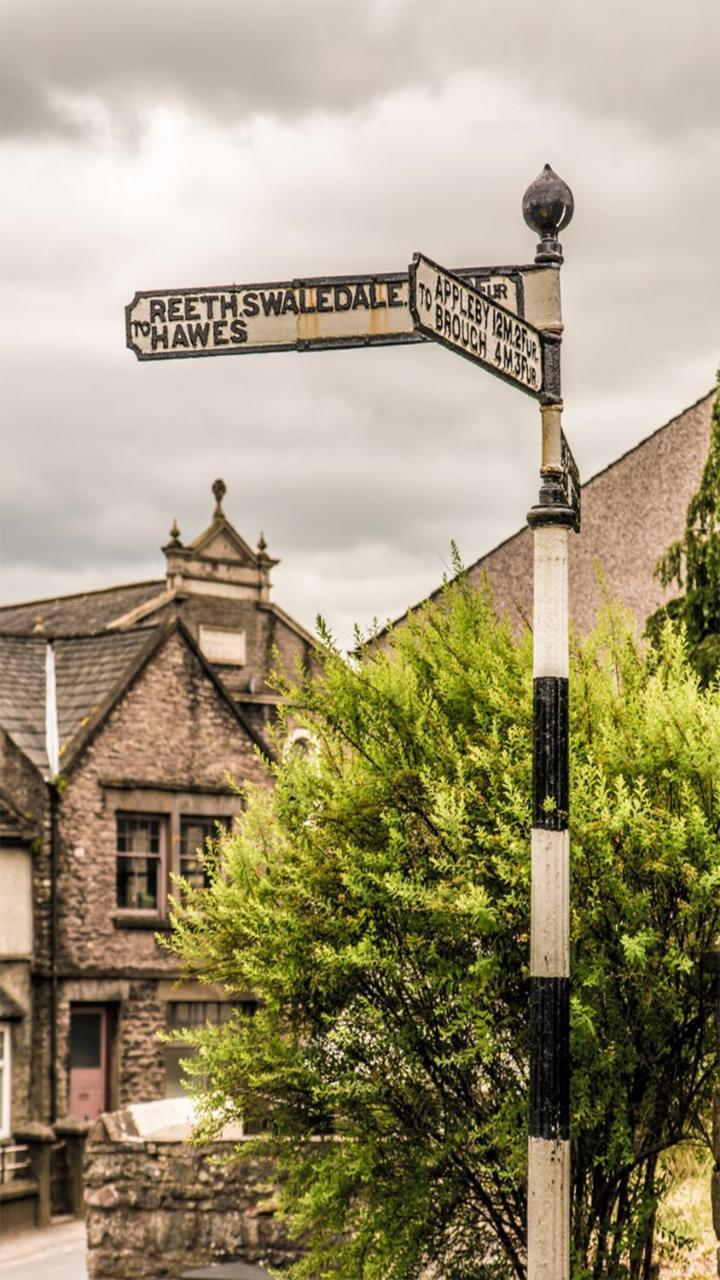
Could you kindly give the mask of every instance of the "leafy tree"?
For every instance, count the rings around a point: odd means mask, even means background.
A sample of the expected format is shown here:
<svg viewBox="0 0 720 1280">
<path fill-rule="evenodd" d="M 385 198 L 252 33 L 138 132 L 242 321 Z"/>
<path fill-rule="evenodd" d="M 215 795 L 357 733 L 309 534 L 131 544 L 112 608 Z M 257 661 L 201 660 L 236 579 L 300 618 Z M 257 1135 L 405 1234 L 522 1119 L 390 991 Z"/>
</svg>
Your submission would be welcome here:
<svg viewBox="0 0 720 1280">
<path fill-rule="evenodd" d="M 199 1055 L 189 1063 L 201 1105 L 201 1139 L 240 1116 L 260 1131 L 256 1148 L 278 1161 L 284 1206 L 294 1231 L 307 1234 L 309 1251 L 292 1276 L 395 1280 L 431 1275 L 456 1280 L 525 1276 L 531 692 L 531 641 L 518 643 L 493 610 L 488 590 L 475 592 L 462 579 L 392 635 L 390 646 L 349 665 L 325 636 L 319 678 L 287 690 L 288 712 L 314 734 L 314 752 L 284 755 L 272 768 L 275 787 L 251 791 L 240 833 L 224 841 L 207 890 L 186 890 L 174 911 L 173 948 L 189 969 L 235 993 L 257 992 L 258 1012 L 196 1033 Z M 707 983 L 700 959 L 720 928 L 720 689 L 701 690 L 677 634 L 666 628 L 657 651 L 643 649 L 619 611 L 610 609 L 596 633 L 576 649 L 572 677 L 572 1233 L 575 1280 L 647 1280 L 652 1256 L 656 1207 L 666 1187 L 658 1159 L 678 1143 L 702 1139 L 714 1067 Z"/>
<path fill-rule="evenodd" d="M 684 536 L 670 546 L 658 563 L 656 574 L 664 587 L 674 584 L 685 589 L 684 593 L 656 611 L 647 622 L 647 632 L 656 641 L 666 619 L 681 621 L 686 629 L 689 655 L 703 683 L 707 684 L 720 669 L 720 372 L 717 393 L 713 409 L 710 449 L 699 487 L 688 506 Z"/>
</svg>

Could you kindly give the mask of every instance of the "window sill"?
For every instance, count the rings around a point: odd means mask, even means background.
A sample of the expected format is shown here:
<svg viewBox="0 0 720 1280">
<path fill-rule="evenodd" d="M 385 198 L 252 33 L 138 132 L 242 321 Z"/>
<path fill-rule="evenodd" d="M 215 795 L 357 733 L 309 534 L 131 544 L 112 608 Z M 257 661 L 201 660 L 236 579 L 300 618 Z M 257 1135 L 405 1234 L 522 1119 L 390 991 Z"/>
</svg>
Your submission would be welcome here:
<svg viewBox="0 0 720 1280">
<path fill-rule="evenodd" d="M 151 916 L 136 914 L 116 913 L 112 918 L 114 927 L 118 929 L 141 930 L 156 932 L 167 932 L 171 930 L 171 922 L 167 917 Z"/>
</svg>

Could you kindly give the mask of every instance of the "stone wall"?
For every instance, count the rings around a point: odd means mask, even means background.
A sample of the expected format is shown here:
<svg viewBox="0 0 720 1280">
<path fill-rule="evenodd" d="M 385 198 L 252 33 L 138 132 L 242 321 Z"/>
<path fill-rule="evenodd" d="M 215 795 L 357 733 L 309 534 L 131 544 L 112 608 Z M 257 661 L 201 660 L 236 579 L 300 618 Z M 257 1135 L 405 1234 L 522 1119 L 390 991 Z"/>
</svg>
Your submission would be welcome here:
<svg viewBox="0 0 720 1280">
<path fill-rule="evenodd" d="M 238 1144 L 248 1140 L 228 1130 L 222 1141 L 197 1149 L 187 1144 L 192 1118 L 187 1100 L 175 1099 L 156 1104 L 140 1105 L 101 1117 L 94 1126 L 85 1153 L 85 1194 L 89 1276 L 91 1280 L 177 1280 L 188 1268 L 234 1259 L 281 1268 L 299 1257 L 298 1247 L 290 1245 L 284 1225 L 275 1216 L 275 1191 L 271 1164 L 251 1158 L 224 1162 Z"/>
<path fill-rule="evenodd" d="M 678 591 L 664 590 L 654 576 L 655 565 L 671 542 L 683 536 L 688 503 L 698 488 L 709 450 L 714 390 L 582 485 L 582 534 L 569 537 L 570 612 L 575 627 L 583 634 L 591 629 L 603 600 L 603 589 L 598 582 L 597 569 L 603 570 L 605 589 L 633 612 L 641 630 L 647 617 Z M 515 627 L 532 620 L 533 547 L 531 530 L 527 525 L 468 567 L 469 581 L 479 583 L 487 574 L 499 610 L 508 615 Z M 576 429 L 569 427 L 571 445 Z"/>
<path fill-rule="evenodd" d="M 63 1115 L 69 1107 L 69 1034 L 71 1002 L 95 1003 L 107 1006 L 111 1017 L 110 1105 L 163 1097 L 165 1086 L 164 1057 L 156 1034 L 166 1027 L 165 1001 L 157 997 L 158 982 L 178 976 L 177 961 L 156 942 L 156 931 L 168 929 L 162 918 L 124 920 L 116 907 L 116 810 L 161 813 L 173 834 L 169 856 L 170 870 L 178 870 L 177 825 L 169 813 L 238 814 L 243 800 L 232 792 L 230 779 L 266 780 L 250 738 L 180 632 L 172 633 L 116 704 L 70 772 L 59 804 L 59 930 L 57 1036 L 57 1113 Z M 34 856 L 35 938 L 32 1116 L 49 1121 L 50 1033 L 49 949 L 48 940 L 50 866 L 46 843 Z M 105 785 L 130 778 L 145 784 L 145 790 Z M 9 743 L 10 756 L 19 755 Z"/>
<path fill-rule="evenodd" d="M 153 929 L 128 931 L 118 927 L 116 900 L 116 809 L 127 808 L 122 799 L 108 793 L 103 784 L 109 779 L 138 779 L 147 786 L 202 788 L 231 790 L 227 779 L 265 781 L 265 775 L 255 755 L 252 742 L 184 639 L 176 631 L 154 656 L 111 713 L 69 775 L 61 805 L 60 966 L 90 973 L 95 969 L 171 971 L 176 964 L 156 943 Z"/>
<path fill-rule="evenodd" d="M 641 628 L 649 614 L 677 592 L 664 590 L 653 575 L 657 561 L 672 541 L 682 536 L 688 503 L 699 485 L 709 446 L 714 391 L 588 481 L 582 489 L 582 535 L 570 535 L 570 605 L 573 622 L 582 633 L 591 629 L 603 594 L 597 580 L 596 565 L 602 568 L 607 590 L 632 610 Z M 471 580 L 488 572 L 497 603 L 514 618 L 532 619 L 532 531 L 527 527 L 477 562 L 469 570 Z"/>
</svg>

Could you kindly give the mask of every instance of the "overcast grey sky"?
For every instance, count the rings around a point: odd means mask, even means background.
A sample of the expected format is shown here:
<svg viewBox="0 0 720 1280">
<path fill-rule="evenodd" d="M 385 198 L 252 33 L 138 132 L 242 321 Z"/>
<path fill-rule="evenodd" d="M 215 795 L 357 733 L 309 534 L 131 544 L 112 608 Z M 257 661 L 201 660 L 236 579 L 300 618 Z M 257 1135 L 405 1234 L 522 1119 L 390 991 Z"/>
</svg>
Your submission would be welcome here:
<svg viewBox="0 0 720 1280">
<path fill-rule="evenodd" d="M 713 2 L 394 0 L 3 0 L 2 147 L 3 601 L 19 600 L 162 576 L 162 546 L 174 516 L 188 541 L 209 521 L 212 480 L 225 477 L 227 513 L 251 544 L 263 529 L 270 553 L 283 558 L 275 574 L 275 599 L 308 626 L 319 610 L 347 641 L 352 622 L 395 616 L 439 583 L 453 538 L 469 563 L 521 526 L 536 489 L 538 415 L 534 401 L 434 345 L 139 364 L 125 347 L 124 307 L 138 290 L 405 269 L 416 249 L 449 266 L 531 262 L 536 239 L 523 223 L 519 206 L 526 187 L 548 160 L 575 192 L 576 218 L 563 235 L 565 429 L 585 479 L 711 389 L 720 350 L 719 4 Z"/>
</svg>

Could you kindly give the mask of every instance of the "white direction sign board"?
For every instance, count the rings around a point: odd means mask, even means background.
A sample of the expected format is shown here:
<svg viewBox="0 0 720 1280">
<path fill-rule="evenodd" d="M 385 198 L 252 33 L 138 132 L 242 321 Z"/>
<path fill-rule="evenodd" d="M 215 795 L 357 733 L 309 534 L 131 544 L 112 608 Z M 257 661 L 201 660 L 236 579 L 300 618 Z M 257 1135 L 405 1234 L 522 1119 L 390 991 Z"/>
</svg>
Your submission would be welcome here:
<svg viewBox="0 0 720 1280">
<path fill-rule="evenodd" d="M 409 270 L 410 290 L 410 309 L 420 332 L 479 365 L 537 398 L 545 398 L 552 380 L 546 376 L 545 364 L 549 345 L 547 336 L 521 318 L 517 313 L 475 288 L 470 281 L 441 267 L 421 254 L 416 254 Z"/>
<path fill-rule="evenodd" d="M 288 350 L 306 350 L 419 342 L 424 338 L 417 332 L 409 306 L 408 274 L 404 272 L 380 275 L 331 277 L 271 283 L 138 292 L 126 309 L 126 344 L 142 360 L 164 359 Z M 456 273 L 484 296 L 500 303 L 516 314 L 523 314 L 523 279 L 520 271 L 475 267 Z"/>
</svg>

